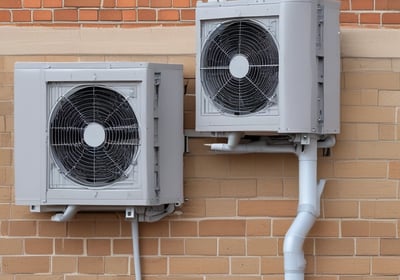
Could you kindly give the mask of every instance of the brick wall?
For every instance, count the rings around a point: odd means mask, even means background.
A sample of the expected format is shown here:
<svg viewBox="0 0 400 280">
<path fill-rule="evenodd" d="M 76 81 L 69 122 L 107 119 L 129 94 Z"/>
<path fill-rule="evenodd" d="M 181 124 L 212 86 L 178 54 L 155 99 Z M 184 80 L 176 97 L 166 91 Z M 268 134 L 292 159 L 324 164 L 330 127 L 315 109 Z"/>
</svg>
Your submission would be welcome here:
<svg viewBox="0 0 400 280">
<path fill-rule="evenodd" d="M 196 0 L 87 0 L 83 1 L 75 0 L 0 0 L 0 25 L 20 25 L 61 26 L 106 27 L 141 27 L 155 25 L 194 25 Z M 392 27 L 400 25 L 400 2 L 396 0 L 341 0 L 341 23 L 346 26 L 383 27 Z"/>
</svg>

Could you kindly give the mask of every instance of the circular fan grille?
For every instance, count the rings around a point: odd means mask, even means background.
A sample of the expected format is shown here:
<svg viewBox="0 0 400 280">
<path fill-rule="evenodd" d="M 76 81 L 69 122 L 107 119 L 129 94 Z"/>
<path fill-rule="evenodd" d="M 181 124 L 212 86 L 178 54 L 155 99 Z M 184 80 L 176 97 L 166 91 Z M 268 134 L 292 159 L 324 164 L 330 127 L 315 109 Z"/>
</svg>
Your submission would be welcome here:
<svg viewBox="0 0 400 280">
<path fill-rule="evenodd" d="M 200 66 L 201 80 L 206 93 L 212 101 L 215 106 L 222 112 L 234 115 L 244 115 L 254 113 L 266 107 L 274 104 L 275 89 L 278 83 L 279 60 L 278 49 L 273 37 L 265 28 L 255 21 L 247 20 L 232 20 L 219 25 L 208 37 L 202 50 Z"/>
<path fill-rule="evenodd" d="M 127 176 L 129 168 L 138 150 L 139 141 L 138 122 L 130 105 L 125 97 L 113 90 L 100 86 L 83 86 L 60 98 L 50 115 L 49 130 L 49 144 L 52 157 L 63 174 L 71 180 L 82 185 L 92 187 L 98 187 L 113 183 Z"/>
</svg>

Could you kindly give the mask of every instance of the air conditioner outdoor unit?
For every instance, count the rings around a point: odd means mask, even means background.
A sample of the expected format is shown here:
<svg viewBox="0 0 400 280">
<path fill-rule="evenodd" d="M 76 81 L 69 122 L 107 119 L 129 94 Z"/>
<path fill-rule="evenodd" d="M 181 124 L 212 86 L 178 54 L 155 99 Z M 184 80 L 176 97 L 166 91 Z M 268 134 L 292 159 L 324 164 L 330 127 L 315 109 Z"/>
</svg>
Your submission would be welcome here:
<svg viewBox="0 0 400 280">
<path fill-rule="evenodd" d="M 339 42 L 339 2 L 334 0 L 236 0 L 232 1 L 210 1 L 206 3 L 198 2 L 196 12 L 197 48 L 196 87 L 196 131 L 236 131 L 247 132 L 335 134 L 339 132 L 339 71 L 340 65 Z"/>
<path fill-rule="evenodd" d="M 183 130 L 183 83 L 182 66 L 145 63 L 120 63 L 16 63 L 15 68 L 15 195 L 17 204 L 32 205 L 32 209 L 38 211 L 46 206 L 59 205 L 116 206 L 146 206 L 183 203 L 183 165 L 182 161 L 184 145 Z"/>
</svg>

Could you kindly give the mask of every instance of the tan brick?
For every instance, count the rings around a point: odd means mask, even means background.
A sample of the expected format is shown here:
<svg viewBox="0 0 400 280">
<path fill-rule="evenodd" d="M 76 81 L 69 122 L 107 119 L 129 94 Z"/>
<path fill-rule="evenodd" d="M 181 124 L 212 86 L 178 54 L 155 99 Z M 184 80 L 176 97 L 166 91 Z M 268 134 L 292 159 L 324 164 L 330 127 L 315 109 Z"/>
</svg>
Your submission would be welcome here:
<svg viewBox="0 0 400 280">
<path fill-rule="evenodd" d="M 341 93 L 341 104 L 346 105 L 363 105 L 365 106 L 378 105 L 378 89 L 343 89 Z"/>
<path fill-rule="evenodd" d="M 111 241 L 113 242 L 113 244 L 112 249 L 113 247 L 113 251 L 112 254 L 115 255 L 125 254 L 126 255 L 131 255 L 132 253 L 133 248 L 132 241 L 131 239 L 115 239 Z"/>
<path fill-rule="evenodd" d="M 105 274 L 125 275 L 128 274 L 129 264 L 129 257 L 105 257 L 104 262 L 104 266 Z"/>
<path fill-rule="evenodd" d="M 379 91 L 379 105 L 382 106 L 388 106 L 395 107 L 399 105 L 400 105 L 400 91 L 394 91 L 396 90 L 391 91 L 387 91 L 383 90 L 381 91 Z"/>
<path fill-rule="evenodd" d="M 295 216 L 297 209 L 297 201 L 293 200 L 239 200 L 239 209 L 238 214 L 241 216 L 257 216 L 288 217 Z"/>
<path fill-rule="evenodd" d="M 10 221 L 9 226 L 9 232 L 10 236 L 35 236 L 36 234 L 36 229 L 37 223 L 34 221 Z"/>
<path fill-rule="evenodd" d="M 55 253 L 58 255 L 79 255 L 83 254 L 84 250 L 84 243 L 82 239 L 56 239 L 55 242 Z"/>
<path fill-rule="evenodd" d="M 142 238 L 139 240 L 140 244 L 139 243 L 141 255 L 145 256 L 148 255 L 159 255 L 159 238 Z"/>
<path fill-rule="evenodd" d="M 293 219 L 273 219 L 272 222 L 272 236 L 284 236 L 290 227 L 293 221 Z"/>
<path fill-rule="evenodd" d="M 334 164 L 334 170 L 335 176 L 339 177 L 350 178 L 385 178 L 387 174 L 387 162 L 367 161 L 336 161 Z"/>
<path fill-rule="evenodd" d="M 260 269 L 260 258 L 256 257 L 232 257 L 231 262 L 231 270 L 233 274 L 255 274 L 259 273 Z"/>
<path fill-rule="evenodd" d="M 221 181 L 221 195 L 224 197 L 255 197 L 257 194 L 256 181 L 255 179 L 253 180 L 225 180 Z"/>
<path fill-rule="evenodd" d="M 381 159 L 385 160 L 390 159 L 398 159 L 400 155 L 400 151 L 395 150 L 400 148 L 400 144 L 396 142 L 388 141 L 382 141 L 378 142 L 360 142 L 358 145 L 358 155 L 360 159 Z"/>
<path fill-rule="evenodd" d="M 246 235 L 249 236 L 269 236 L 271 233 L 271 220 L 267 219 L 255 219 L 251 220 L 246 220 Z"/>
<path fill-rule="evenodd" d="M 390 161 L 389 164 L 389 179 L 400 179 L 400 161 L 395 160 L 397 161 Z"/>
<path fill-rule="evenodd" d="M 362 220 L 345 220 L 341 222 L 342 236 L 347 237 L 394 237 L 396 234 L 396 224 L 393 222 L 374 222 Z"/>
<path fill-rule="evenodd" d="M 104 259 L 103 257 L 85 256 L 80 256 L 82 257 L 78 257 L 78 272 L 80 273 L 95 274 L 99 274 L 104 273 Z"/>
<path fill-rule="evenodd" d="M 141 235 L 148 237 L 162 237 L 169 236 L 169 224 L 168 222 L 164 220 L 165 221 L 161 221 L 153 223 L 142 223 L 140 224 L 140 228 L 139 230 Z"/>
<path fill-rule="evenodd" d="M 308 236 L 313 237 L 338 237 L 339 235 L 339 222 L 335 220 L 331 220 L 317 219 L 310 231 L 308 235 Z"/>
<path fill-rule="evenodd" d="M 29 274 L 20 274 L 15 276 L 14 280 L 64 280 L 64 276 L 62 275 L 47 275 L 39 274 L 35 275 Z M 3 280 L 3 277 L 2 279 L 0 275 L 0 279 Z"/>
<path fill-rule="evenodd" d="M 111 254 L 111 241 L 107 239 L 88 239 L 86 243 L 87 245 L 87 255 L 90 256 L 107 256 Z"/>
<path fill-rule="evenodd" d="M 400 241 L 399 239 L 389 238 L 382 238 L 380 244 L 380 252 L 382 256 L 398 256 L 400 252 Z"/>
<path fill-rule="evenodd" d="M 335 274 L 362 275 L 366 275 L 370 274 L 370 263 L 369 258 L 364 258 L 342 257 L 320 257 L 316 259 L 316 272 L 319 274 Z"/>
<path fill-rule="evenodd" d="M 166 274 L 167 270 L 167 258 L 165 257 L 143 257 L 141 262 L 142 267 L 141 267 L 143 275 L 144 274 Z M 133 261 L 131 261 L 130 264 L 133 265 Z M 135 271 L 133 269 L 133 267 L 131 271 Z"/>
<path fill-rule="evenodd" d="M 9 219 L 10 217 L 10 205 L 7 203 L 3 203 L 5 204 L 0 204 L 0 219 Z"/>
<path fill-rule="evenodd" d="M 185 177 L 192 177 L 223 178 L 229 176 L 229 157 L 225 155 L 214 155 L 212 156 L 184 157 L 184 173 Z"/>
<path fill-rule="evenodd" d="M 191 198 L 216 197 L 220 197 L 221 196 L 220 191 L 220 181 L 218 180 L 209 179 L 205 178 L 206 179 L 185 179 L 184 184 L 185 197 L 190 199 Z"/>
<path fill-rule="evenodd" d="M 11 274 L 28 273 L 46 273 L 50 272 L 50 257 L 40 256 L 8 256 L 2 258 L 2 272 Z"/>
<path fill-rule="evenodd" d="M 272 256 L 277 255 L 278 251 L 278 240 L 275 238 L 248 238 L 247 241 L 247 255 L 252 256 Z"/>
<path fill-rule="evenodd" d="M 374 256 L 379 255 L 379 249 L 380 247 L 379 238 L 357 238 L 356 241 L 356 255 L 363 256 Z"/>
<path fill-rule="evenodd" d="M 52 271 L 54 274 L 65 273 L 72 273 L 77 272 L 77 257 L 69 256 L 53 256 L 52 259 Z"/>
<path fill-rule="evenodd" d="M 203 199 L 190 199 L 186 201 L 181 209 L 183 213 L 183 217 L 205 217 L 206 213 L 206 209 L 205 200 Z"/>
<path fill-rule="evenodd" d="M 379 140 L 387 141 L 388 140 L 396 140 L 396 134 L 397 126 L 393 125 L 388 125 L 383 124 L 379 125 Z"/>
<path fill-rule="evenodd" d="M 323 239 L 316 239 L 315 245 L 316 253 L 317 255 L 326 256 L 350 256 L 354 255 L 354 250 L 355 248 L 354 243 L 354 239 L 346 238 L 341 239 L 331 238 L 325 238 Z"/>
<path fill-rule="evenodd" d="M 359 205 L 357 201 L 337 200 L 323 200 L 322 205 L 322 207 L 323 217 L 328 218 L 357 218 L 359 215 Z"/>
<path fill-rule="evenodd" d="M 257 188 L 257 196 L 260 197 L 281 197 L 283 194 L 283 183 L 282 179 L 278 178 L 270 178 L 266 179 L 260 178 L 262 179 L 257 179 L 257 184 L 256 182 Z"/>
<path fill-rule="evenodd" d="M 188 255 L 203 255 L 216 256 L 217 254 L 217 240 L 213 238 L 198 238 L 194 239 L 186 239 L 185 242 L 185 254 Z"/>
<path fill-rule="evenodd" d="M 261 260 L 261 273 L 264 274 L 282 274 L 284 271 L 283 261 L 283 257 L 262 257 Z"/>
<path fill-rule="evenodd" d="M 175 274 L 227 274 L 229 271 L 229 257 L 170 257 L 170 273 Z"/>
<path fill-rule="evenodd" d="M 349 159 L 353 159 L 358 157 L 357 148 L 358 147 L 357 142 L 347 141 L 338 141 L 338 144 L 334 146 L 331 150 L 332 157 L 335 159 L 342 159 L 340 160 Z"/>
<path fill-rule="evenodd" d="M 366 58 L 346 58 L 342 59 L 342 72 L 359 71 L 357 72 L 366 71 L 388 71 L 392 70 L 392 60 L 390 59 L 386 59 Z"/>
<path fill-rule="evenodd" d="M 45 238 L 28 238 L 26 239 L 25 240 L 25 253 L 28 254 L 33 254 L 37 255 L 42 254 L 50 255 L 53 254 L 53 239 Z"/>
<path fill-rule="evenodd" d="M 359 88 L 366 89 L 372 88 L 373 89 L 398 89 L 400 86 L 400 77 L 399 73 L 382 71 L 376 72 L 372 71 L 370 72 L 350 72 L 344 73 L 344 78 L 345 88 L 351 89 L 355 89 Z"/>
<path fill-rule="evenodd" d="M 219 247 L 218 251 L 220 256 L 242 256 L 246 254 L 246 244 L 244 240 L 243 239 L 235 238 L 220 238 L 219 242 L 218 243 Z"/>
<path fill-rule="evenodd" d="M 168 63 L 173 64 L 182 64 L 184 67 L 183 74 L 185 78 L 195 78 L 195 56 L 193 55 L 180 55 L 178 56 L 168 56 Z"/>
<path fill-rule="evenodd" d="M 245 236 L 245 220 L 205 220 L 199 222 L 199 235 L 202 236 Z"/>
<path fill-rule="evenodd" d="M 385 219 L 389 219 L 391 218 L 396 219 L 400 219 L 400 211 L 399 207 L 400 205 L 400 201 L 395 200 L 397 201 L 361 201 L 360 204 L 360 217 L 362 218 Z"/>
<path fill-rule="evenodd" d="M 65 237 L 66 235 L 66 223 L 56 223 L 52 221 L 39 221 L 38 224 L 38 231 L 40 236 L 55 237 Z"/>
<path fill-rule="evenodd" d="M 328 180 L 323 194 L 324 198 L 337 199 L 365 199 L 372 198 L 370 199 L 387 198 L 397 198 L 397 183 L 392 181 L 384 180 L 379 180 L 359 179 L 354 180 Z"/>
<path fill-rule="evenodd" d="M 211 217 L 229 217 L 236 216 L 236 200 L 234 199 L 218 199 L 214 200 L 208 199 L 210 200 L 206 200 L 206 216 Z"/>
<path fill-rule="evenodd" d="M 0 240 L 0 254 L 3 255 L 22 255 L 23 253 L 23 241 L 22 239 L 8 238 L 3 238 L 1 239 Z"/>
<path fill-rule="evenodd" d="M 266 177 L 278 177 L 283 175 L 284 168 L 284 157 L 278 155 L 270 154 L 243 154 L 239 155 L 231 155 L 230 160 L 230 175 L 234 177 L 251 177 L 255 176 Z"/>
<path fill-rule="evenodd" d="M 197 236 L 198 234 L 198 223 L 194 221 L 171 221 L 171 236 L 178 237 L 188 237 Z"/>
<path fill-rule="evenodd" d="M 183 255 L 185 250 L 185 240 L 182 238 L 177 238 L 169 239 L 161 238 L 160 243 L 160 249 L 161 255 Z"/>
<path fill-rule="evenodd" d="M 377 124 L 352 123 L 351 123 L 343 123 L 341 126 L 341 132 L 339 136 L 338 134 L 338 140 L 357 140 L 364 141 L 371 140 L 371 141 L 380 139 L 379 138 L 379 125 Z"/>
<path fill-rule="evenodd" d="M 10 166 L 12 164 L 13 158 L 13 154 L 11 149 L 7 148 L 0 148 L 0 166 Z"/>
<path fill-rule="evenodd" d="M 349 123 L 353 122 L 364 123 L 395 123 L 395 109 L 391 107 L 385 107 L 363 106 L 342 106 L 341 111 L 341 118 L 342 122 L 349 122 Z"/>
<path fill-rule="evenodd" d="M 399 275 L 400 273 L 400 267 L 398 264 L 398 257 L 376 257 L 372 259 L 372 273 L 376 275 L 386 275 L 384 276 L 391 275 Z"/>
</svg>

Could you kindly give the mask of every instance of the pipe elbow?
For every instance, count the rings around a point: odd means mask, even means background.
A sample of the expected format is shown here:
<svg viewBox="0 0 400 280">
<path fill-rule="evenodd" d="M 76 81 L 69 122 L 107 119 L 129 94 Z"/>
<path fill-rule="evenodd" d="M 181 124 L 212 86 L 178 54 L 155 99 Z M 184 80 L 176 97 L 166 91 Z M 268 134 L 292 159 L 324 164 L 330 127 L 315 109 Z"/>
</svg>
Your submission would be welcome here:
<svg viewBox="0 0 400 280">
<path fill-rule="evenodd" d="M 76 205 L 69 205 L 65 210 L 63 213 L 58 213 L 52 216 L 51 219 L 52 221 L 61 222 L 69 221 L 79 210 L 79 207 Z"/>
</svg>

